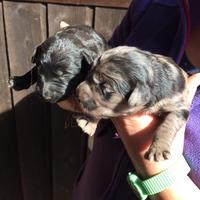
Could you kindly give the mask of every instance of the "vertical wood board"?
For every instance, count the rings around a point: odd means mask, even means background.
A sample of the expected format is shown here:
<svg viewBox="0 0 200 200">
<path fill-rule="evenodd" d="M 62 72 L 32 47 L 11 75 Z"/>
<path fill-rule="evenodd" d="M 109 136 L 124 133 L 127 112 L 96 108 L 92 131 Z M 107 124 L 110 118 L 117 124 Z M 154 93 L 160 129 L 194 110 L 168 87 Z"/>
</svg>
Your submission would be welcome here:
<svg viewBox="0 0 200 200">
<path fill-rule="evenodd" d="M 114 30 L 120 23 L 126 12 L 126 9 L 120 9 L 102 8 L 96 7 L 95 18 L 95 30 L 103 34 L 107 41 L 112 35 Z"/>
<path fill-rule="evenodd" d="M 10 91 L 7 84 L 8 80 L 8 65 L 7 60 L 6 47 L 3 20 L 3 15 L 2 4 L 0 1 L 0 164 L 0 199 L 9 200 L 11 199 L 16 200 L 20 200 L 22 199 L 20 179 L 20 173 L 18 160 L 17 147 L 17 139 L 14 124 L 14 118 L 12 110 L 11 96 Z"/>
<path fill-rule="evenodd" d="M 81 132 L 80 128 L 78 128 L 71 115 L 72 113 L 62 110 L 55 105 L 52 108 L 52 153 L 53 175 L 53 200 L 70 200 L 74 180 L 79 169 L 85 153 L 81 152 L 86 150 L 86 146 L 84 145 L 86 142 L 87 136 Z M 93 10 L 87 7 L 65 6 L 48 4 L 48 10 L 49 34 L 51 35 L 58 31 L 60 22 L 64 21 L 71 25 L 80 24 L 92 25 Z"/>
<path fill-rule="evenodd" d="M 49 158 L 50 158 L 50 118 L 49 105 L 39 100 L 37 95 L 33 93 L 34 87 L 30 89 L 18 92 L 13 92 L 13 96 L 15 107 L 15 114 L 16 128 L 18 140 L 18 148 L 20 164 L 23 200 L 51 200 L 51 166 Z M 4 1 L 4 7 L 6 31 L 7 40 L 11 75 L 20 75 L 29 71 L 32 65 L 30 61 L 34 48 L 41 42 L 45 40 L 46 36 L 46 7 L 42 4 L 14 2 Z"/>
<path fill-rule="evenodd" d="M 31 58 L 34 50 L 36 46 L 46 39 L 46 9 L 44 5 L 38 4 L 25 3 L 15 2 L 11 2 L 5 1 L 4 4 L 5 20 L 7 40 L 10 65 L 11 74 L 12 76 L 25 74 L 26 72 L 30 70 L 33 65 L 31 62 Z M 15 104 L 28 94 L 30 94 L 34 90 L 34 86 L 31 89 L 18 92 L 14 92 L 14 102 Z"/>
<path fill-rule="evenodd" d="M 83 24 L 91 26 L 92 24 L 92 20 L 93 10 L 90 8 L 86 7 L 68 6 L 56 5 L 52 4 L 48 4 L 48 13 L 49 31 L 50 36 L 60 29 L 59 25 L 62 20 L 70 25 L 76 25 Z"/>
<path fill-rule="evenodd" d="M 3 112 L 11 109 L 11 97 L 10 90 L 8 87 L 8 78 L 9 76 L 7 59 L 6 48 L 4 29 L 3 22 L 2 4 L 0 1 L 0 110 L 1 114 Z"/>
</svg>

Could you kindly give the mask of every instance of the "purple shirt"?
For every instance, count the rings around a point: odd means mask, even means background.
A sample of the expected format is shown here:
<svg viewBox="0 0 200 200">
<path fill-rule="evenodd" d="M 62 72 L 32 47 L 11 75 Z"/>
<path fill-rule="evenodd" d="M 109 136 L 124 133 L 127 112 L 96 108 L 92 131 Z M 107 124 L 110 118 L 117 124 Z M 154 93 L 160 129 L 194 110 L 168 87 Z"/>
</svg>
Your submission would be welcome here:
<svg viewBox="0 0 200 200">
<path fill-rule="evenodd" d="M 189 73 L 194 73 L 196 69 L 187 63 L 183 58 L 184 50 L 188 35 L 189 28 L 200 22 L 196 19 L 200 19 L 199 13 L 200 5 L 200 1 L 196 0 L 190 0 L 191 17 L 186 9 L 190 9 L 184 4 L 185 0 L 134 0 L 131 4 L 126 15 L 119 26 L 118 26 L 109 42 L 113 47 L 123 45 L 135 46 L 152 52 L 170 56 L 179 64 L 182 59 L 183 68 Z M 128 185 L 126 179 L 128 172 L 135 170 L 126 152 L 120 139 L 116 139 L 115 135 L 116 131 L 110 120 L 101 120 L 95 135 L 94 144 L 94 149 L 83 166 L 78 175 L 74 185 L 73 200 L 111 200 L 138 199 Z M 191 166 L 192 170 L 190 175 L 194 182 L 200 187 L 200 112 L 200 91 L 198 91 L 193 101 L 188 122 L 187 124 L 184 151 L 185 156 Z"/>
</svg>

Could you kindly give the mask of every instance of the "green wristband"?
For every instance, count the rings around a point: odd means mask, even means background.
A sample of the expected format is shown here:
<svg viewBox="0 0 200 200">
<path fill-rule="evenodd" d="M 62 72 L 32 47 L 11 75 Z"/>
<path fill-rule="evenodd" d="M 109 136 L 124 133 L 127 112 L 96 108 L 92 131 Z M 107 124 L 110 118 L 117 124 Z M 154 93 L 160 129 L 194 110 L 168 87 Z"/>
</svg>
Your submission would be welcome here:
<svg viewBox="0 0 200 200">
<path fill-rule="evenodd" d="M 186 161 L 185 160 L 183 156 L 182 158 L 172 165 L 167 169 L 158 174 L 151 177 L 145 180 L 141 180 L 136 174 L 130 172 L 128 175 L 127 180 L 129 184 L 133 190 L 141 200 L 145 200 L 149 195 L 153 195 L 158 193 L 166 189 L 176 182 L 178 180 L 176 179 L 181 179 L 182 176 L 188 174 L 190 170 L 190 168 Z M 179 173 L 176 172 L 178 171 Z"/>
</svg>

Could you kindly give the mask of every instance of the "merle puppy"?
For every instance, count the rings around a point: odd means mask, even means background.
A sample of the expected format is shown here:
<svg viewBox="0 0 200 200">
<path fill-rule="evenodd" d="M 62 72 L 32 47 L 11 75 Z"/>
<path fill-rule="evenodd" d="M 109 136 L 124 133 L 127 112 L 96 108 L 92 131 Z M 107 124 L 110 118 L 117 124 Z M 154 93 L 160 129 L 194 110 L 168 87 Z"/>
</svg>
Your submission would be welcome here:
<svg viewBox="0 0 200 200">
<path fill-rule="evenodd" d="M 32 70 L 28 72 L 22 76 L 15 76 L 10 79 L 10 87 L 16 90 L 26 89 L 36 82 L 36 89 L 42 97 L 42 98 L 51 103 L 55 103 L 70 96 L 72 92 L 79 83 L 84 80 L 85 77 L 90 69 L 91 64 L 95 58 L 101 55 L 105 50 L 109 48 L 104 38 L 90 27 L 85 25 L 77 25 L 75 26 L 70 26 L 66 27 L 52 36 L 50 37 L 37 47 L 33 55 L 32 61 L 35 65 Z M 69 110 L 73 110 L 73 108 L 69 107 Z"/>
<path fill-rule="evenodd" d="M 186 121 L 188 115 L 189 103 L 187 97 L 187 87 L 186 89 L 187 76 L 185 72 L 170 58 L 144 51 L 134 47 L 121 46 L 104 52 L 100 58 L 96 60 L 93 68 L 84 82 L 79 85 L 76 90 L 77 94 L 82 110 L 97 119 L 115 117 L 124 115 L 128 115 L 140 112 L 157 115 L 162 119 L 160 124 L 156 131 L 150 148 L 146 154 L 147 159 L 155 161 L 160 161 L 169 158 L 171 144 L 176 133 Z"/>
</svg>

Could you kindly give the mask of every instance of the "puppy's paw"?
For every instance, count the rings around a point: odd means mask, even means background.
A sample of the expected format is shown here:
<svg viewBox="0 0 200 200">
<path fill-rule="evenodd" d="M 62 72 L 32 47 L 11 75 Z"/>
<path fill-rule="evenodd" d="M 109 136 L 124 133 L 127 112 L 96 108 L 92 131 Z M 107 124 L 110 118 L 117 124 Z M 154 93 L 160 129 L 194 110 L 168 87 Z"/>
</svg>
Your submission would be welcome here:
<svg viewBox="0 0 200 200">
<path fill-rule="evenodd" d="M 8 81 L 8 86 L 9 88 L 13 88 L 15 85 L 15 78 L 14 77 L 10 77 Z"/>
<path fill-rule="evenodd" d="M 96 131 L 97 123 L 95 122 L 89 121 L 87 118 L 81 117 L 80 118 L 76 118 L 76 121 L 78 125 L 82 130 L 82 131 L 86 133 L 90 136 L 94 135 L 95 131 Z"/>
<path fill-rule="evenodd" d="M 28 88 L 27 80 L 25 79 L 22 78 L 24 77 L 16 76 L 12 76 L 14 77 L 10 77 L 8 81 L 8 87 L 13 89 L 17 91 L 18 91 Z M 30 86 L 30 83 L 29 84 Z"/>
<path fill-rule="evenodd" d="M 147 159 L 150 161 L 154 161 L 157 162 L 169 159 L 170 155 L 170 148 L 166 145 L 161 144 L 153 143 L 150 147 L 148 151 L 146 152 L 145 157 Z"/>
</svg>

